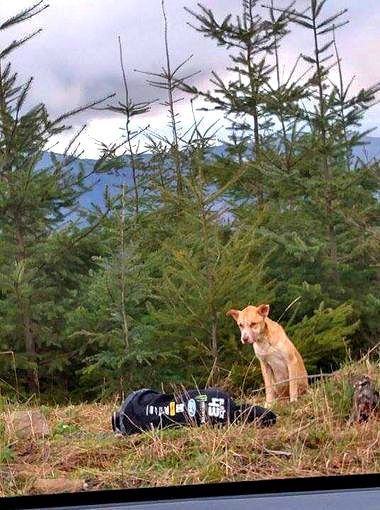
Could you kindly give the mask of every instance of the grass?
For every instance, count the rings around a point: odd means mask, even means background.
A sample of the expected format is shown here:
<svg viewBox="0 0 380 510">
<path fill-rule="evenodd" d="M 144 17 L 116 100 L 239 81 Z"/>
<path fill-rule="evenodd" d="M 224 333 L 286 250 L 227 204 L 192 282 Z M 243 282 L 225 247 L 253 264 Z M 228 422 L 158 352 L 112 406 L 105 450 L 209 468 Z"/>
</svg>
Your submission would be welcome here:
<svg viewBox="0 0 380 510">
<path fill-rule="evenodd" d="M 232 425 L 223 429 L 214 429 L 210 427 L 175 429 L 145 433 L 125 438 L 112 434 L 110 418 L 112 411 L 118 407 L 117 403 L 72 405 L 64 407 L 41 407 L 51 428 L 51 436 L 42 439 L 22 440 L 12 437 L 3 425 L 0 429 L 1 452 L 0 457 L 0 495 L 9 496 L 34 493 L 36 480 L 62 478 L 86 481 L 90 490 L 115 488 L 123 488 L 293 477 L 376 472 L 380 472 L 380 419 L 378 414 L 364 424 L 349 423 L 352 390 L 348 381 L 353 373 L 370 373 L 379 386 L 380 380 L 380 364 L 348 365 L 333 377 L 313 385 L 309 393 L 294 404 L 279 404 L 274 408 L 278 415 L 278 422 L 274 427 L 267 429 L 256 428 L 251 425 Z M 26 406 L 2 403 L 2 424 L 10 413 Z M 256 396 L 255 403 L 262 403 L 262 396 Z"/>
</svg>

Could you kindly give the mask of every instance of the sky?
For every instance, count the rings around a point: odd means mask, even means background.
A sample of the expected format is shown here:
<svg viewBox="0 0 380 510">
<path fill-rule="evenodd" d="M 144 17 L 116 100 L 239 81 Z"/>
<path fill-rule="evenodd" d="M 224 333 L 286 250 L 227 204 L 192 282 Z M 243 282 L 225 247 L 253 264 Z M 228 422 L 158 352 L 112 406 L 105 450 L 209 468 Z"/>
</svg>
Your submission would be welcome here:
<svg viewBox="0 0 380 510">
<path fill-rule="evenodd" d="M 34 84 L 28 103 L 44 102 L 53 117 L 78 106 L 113 93 L 121 100 L 124 96 L 123 85 L 119 59 L 118 36 L 121 37 L 130 95 L 136 102 L 157 99 L 150 113 L 140 118 L 134 126 L 149 126 L 152 130 L 168 134 L 166 109 L 160 104 L 165 92 L 148 86 L 145 75 L 134 70 L 158 72 L 165 63 L 164 26 L 160 0 L 50 0 L 49 8 L 31 20 L 0 33 L 0 48 L 10 41 L 42 27 L 42 33 L 12 54 L 12 63 L 22 79 L 34 76 Z M 380 81 L 380 66 L 378 58 L 380 15 L 380 0 L 327 0 L 326 15 L 345 8 L 349 8 L 346 18 L 351 21 L 337 33 L 337 38 L 343 63 L 344 76 L 348 82 L 354 74 L 353 92 Z M 185 69 L 186 74 L 199 71 L 191 82 L 202 89 L 210 88 L 209 79 L 212 69 L 225 77 L 228 60 L 226 51 L 188 25 L 193 19 L 183 6 L 198 11 L 196 0 L 165 0 L 170 52 L 173 67 L 193 55 Z M 86 129 L 80 140 L 84 157 L 97 157 L 100 142 L 110 143 L 120 137 L 125 122 L 121 116 L 107 112 L 90 110 L 71 120 L 74 130 L 86 124 Z M 300 52 L 308 52 L 312 43 L 307 30 L 297 26 L 280 51 L 285 70 L 290 70 Z M 203 5 L 211 8 L 218 20 L 229 14 L 239 14 L 241 0 L 203 0 Z M 0 23 L 24 8 L 31 6 L 33 2 L 22 0 L 7 1 L 0 0 Z M 192 118 L 189 97 L 185 96 L 183 101 L 176 105 L 184 126 L 190 125 Z M 223 135 L 223 120 L 217 112 L 196 113 L 198 119 L 203 118 L 204 127 L 217 121 Z M 373 128 L 380 125 L 380 106 L 376 105 L 366 116 L 364 128 Z M 309 5 L 309 0 L 298 0 L 296 4 L 300 10 Z M 57 141 L 54 150 L 59 151 L 69 135 Z M 276 6 L 287 7 L 289 0 L 277 0 Z M 380 136 L 379 129 L 372 136 Z"/>
</svg>

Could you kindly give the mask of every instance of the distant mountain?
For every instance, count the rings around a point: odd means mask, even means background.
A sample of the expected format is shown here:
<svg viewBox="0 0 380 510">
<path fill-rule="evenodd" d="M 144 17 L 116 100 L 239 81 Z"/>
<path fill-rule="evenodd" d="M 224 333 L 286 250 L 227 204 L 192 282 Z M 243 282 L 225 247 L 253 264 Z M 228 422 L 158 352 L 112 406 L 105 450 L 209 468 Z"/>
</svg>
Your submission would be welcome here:
<svg viewBox="0 0 380 510">
<path fill-rule="evenodd" d="M 115 191 L 119 185 L 124 183 L 128 186 L 133 187 L 132 173 L 130 167 L 126 167 L 111 175 L 101 174 L 91 175 L 86 183 L 92 189 L 81 197 L 81 206 L 86 208 L 90 207 L 92 203 L 99 205 L 103 204 L 103 196 L 106 185 L 108 186 L 111 193 Z M 374 159 L 380 159 L 380 137 L 364 137 L 366 144 L 361 146 L 357 146 L 354 150 L 354 156 L 366 161 L 370 161 Z M 95 163 L 95 160 L 89 159 L 81 159 L 74 162 L 72 165 L 74 171 L 79 169 L 79 164 L 82 164 L 86 172 L 90 173 Z M 45 167 L 50 165 L 50 154 L 45 152 L 39 164 L 40 167 Z M 212 148 L 212 154 L 222 156 L 225 152 L 225 146 L 221 145 Z M 58 158 L 62 157 L 60 154 L 54 154 Z M 145 159 L 149 159 L 149 154 L 147 154 Z"/>
<path fill-rule="evenodd" d="M 89 208 L 91 204 L 100 205 L 104 203 L 103 197 L 106 186 L 108 186 L 111 194 L 115 193 L 117 187 L 123 183 L 130 187 L 133 187 L 133 182 L 131 169 L 128 166 L 116 172 L 109 174 L 93 174 L 88 177 L 85 182 L 87 187 L 92 190 L 82 194 L 80 201 L 80 205 L 85 208 Z M 90 174 L 97 160 L 80 158 L 71 163 L 72 171 L 75 172 L 79 172 L 79 166 L 82 166 L 86 174 Z M 51 153 L 45 152 L 38 165 L 39 168 L 48 167 L 51 163 Z M 59 159 L 63 159 L 63 156 L 55 153 L 54 156 Z"/>
<path fill-rule="evenodd" d="M 365 142 L 365 145 L 357 146 L 353 151 L 355 156 L 366 161 L 370 161 L 376 159 L 380 159 L 380 137 L 370 137 L 368 136 L 363 138 L 363 142 Z"/>
</svg>

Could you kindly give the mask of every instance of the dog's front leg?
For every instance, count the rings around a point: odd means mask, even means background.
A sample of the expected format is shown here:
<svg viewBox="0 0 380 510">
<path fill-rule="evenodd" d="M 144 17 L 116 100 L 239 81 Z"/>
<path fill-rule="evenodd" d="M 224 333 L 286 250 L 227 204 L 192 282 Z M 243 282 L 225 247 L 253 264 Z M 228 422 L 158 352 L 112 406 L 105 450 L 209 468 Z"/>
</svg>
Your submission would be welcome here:
<svg viewBox="0 0 380 510">
<path fill-rule="evenodd" d="M 259 359 L 261 367 L 263 377 L 264 381 L 266 398 L 266 405 L 271 405 L 275 400 L 275 392 L 274 379 L 272 371 L 269 365 L 267 365 L 263 360 Z"/>
<path fill-rule="evenodd" d="M 289 392 L 290 402 L 294 402 L 297 401 L 298 397 L 298 382 L 299 382 L 297 366 L 297 362 L 290 362 L 288 366 L 289 380 Z"/>
</svg>

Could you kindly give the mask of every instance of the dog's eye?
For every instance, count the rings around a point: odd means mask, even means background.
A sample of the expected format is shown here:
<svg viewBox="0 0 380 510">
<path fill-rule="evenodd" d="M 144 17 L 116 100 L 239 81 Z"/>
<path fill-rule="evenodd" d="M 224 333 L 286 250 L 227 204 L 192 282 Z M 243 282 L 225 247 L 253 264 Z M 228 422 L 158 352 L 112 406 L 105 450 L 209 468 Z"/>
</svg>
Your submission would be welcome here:
<svg viewBox="0 0 380 510">
<path fill-rule="evenodd" d="M 253 322 L 250 324 L 250 327 L 254 327 L 257 323 Z"/>
</svg>

